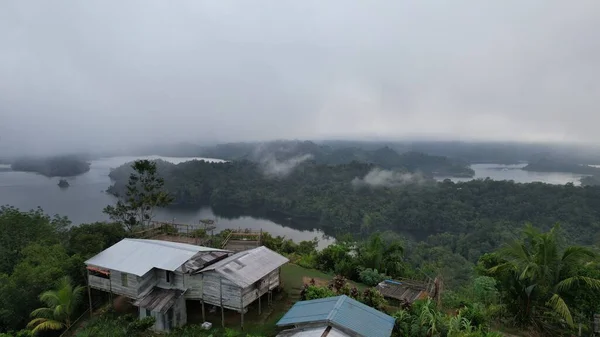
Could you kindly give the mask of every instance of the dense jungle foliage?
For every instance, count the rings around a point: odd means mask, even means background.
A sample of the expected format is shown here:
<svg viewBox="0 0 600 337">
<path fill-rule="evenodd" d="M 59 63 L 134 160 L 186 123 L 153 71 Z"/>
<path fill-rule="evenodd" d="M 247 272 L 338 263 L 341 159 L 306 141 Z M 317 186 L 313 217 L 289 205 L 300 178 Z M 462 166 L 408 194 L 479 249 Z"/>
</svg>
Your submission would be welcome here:
<svg viewBox="0 0 600 337">
<path fill-rule="evenodd" d="M 577 187 L 572 184 L 558 185 L 539 183 L 517 183 L 509 181 L 477 180 L 459 183 L 449 181 L 437 182 L 431 180 L 398 180 L 396 175 L 381 177 L 382 184 L 368 185 L 366 176 L 373 172 L 379 172 L 375 166 L 357 162 L 333 166 L 302 163 L 286 176 L 274 176 L 267 173 L 261 164 L 245 161 L 225 163 L 210 163 L 202 161 L 192 161 L 176 165 L 164 162 L 158 162 L 158 171 L 165 179 L 165 188 L 174 198 L 175 204 L 196 206 L 209 205 L 216 208 L 234 206 L 254 211 L 262 210 L 275 211 L 294 217 L 312 218 L 325 233 L 335 236 L 348 233 L 359 236 L 378 231 L 392 231 L 398 233 L 418 233 L 424 236 L 433 235 L 428 239 L 433 245 L 445 247 L 474 262 L 478 256 L 495 248 L 506 238 L 514 235 L 529 220 L 545 230 L 557 222 L 561 223 L 568 239 L 574 243 L 591 244 L 597 241 L 597 232 L 600 225 L 600 187 Z M 116 194 L 123 193 L 131 171 L 128 165 L 113 170 L 109 176 L 116 181 L 109 191 Z"/>
</svg>

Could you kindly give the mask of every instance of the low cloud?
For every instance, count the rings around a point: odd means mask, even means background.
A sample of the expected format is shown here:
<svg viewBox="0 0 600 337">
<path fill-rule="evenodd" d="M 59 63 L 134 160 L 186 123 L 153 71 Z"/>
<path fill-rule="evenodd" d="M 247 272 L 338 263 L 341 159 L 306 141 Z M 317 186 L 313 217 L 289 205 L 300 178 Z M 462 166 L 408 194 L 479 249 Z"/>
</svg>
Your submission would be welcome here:
<svg viewBox="0 0 600 337">
<path fill-rule="evenodd" d="M 352 184 L 356 187 L 364 186 L 379 187 L 394 187 L 409 184 L 420 183 L 424 181 L 424 177 L 419 173 L 410 173 L 386 170 L 375 168 L 368 173 L 362 178 L 357 177 L 352 180 Z"/>
<path fill-rule="evenodd" d="M 288 175 L 299 165 L 304 162 L 313 158 L 313 155 L 309 154 L 302 155 L 296 156 L 286 160 L 278 160 L 272 155 L 265 158 L 261 161 L 265 175 L 269 176 L 278 177 L 284 177 Z"/>
</svg>

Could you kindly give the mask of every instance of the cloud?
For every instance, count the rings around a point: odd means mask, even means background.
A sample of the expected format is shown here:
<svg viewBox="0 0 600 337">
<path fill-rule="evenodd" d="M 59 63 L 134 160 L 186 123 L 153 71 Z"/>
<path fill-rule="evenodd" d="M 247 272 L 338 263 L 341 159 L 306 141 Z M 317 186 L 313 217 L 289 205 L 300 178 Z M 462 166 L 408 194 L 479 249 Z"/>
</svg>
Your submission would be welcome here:
<svg viewBox="0 0 600 337">
<path fill-rule="evenodd" d="M 596 43 L 600 22 L 600 1 L 582 0 L 574 4 L 559 0 L 508 1 L 410 1 L 310 0 L 297 2 L 258 0 L 253 2 L 184 0 L 175 3 L 155 0 L 107 1 L 92 0 L 75 2 L 59 1 L 48 2 L 0 1 L 0 153 L 113 149 L 171 141 L 220 142 L 251 140 L 346 138 L 413 138 L 600 142 L 596 126 L 600 121 L 600 44 Z"/>
<path fill-rule="evenodd" d="M 352 184 L 356 187 L 364 186 L 379 187 L 395 187 L 404 185 L 424 182 L 424 177 L 418 173 L 408 173 L 375 168 L 369 172 L 362 178 L 355 177 L 352 181 Z"/>
<path fill-rule="evenodd" d="M 285 177 L 289 175 L 297 166 L 304 162 L 313 158 L 313 155 L 309 154 L 305 154 L 303 155 L 299 155 L 286 160 L 278 160 L 272 155 L 267 156 L 260 161 L 264 171 L 265 175 L 275 177 Z"/>
</svg>

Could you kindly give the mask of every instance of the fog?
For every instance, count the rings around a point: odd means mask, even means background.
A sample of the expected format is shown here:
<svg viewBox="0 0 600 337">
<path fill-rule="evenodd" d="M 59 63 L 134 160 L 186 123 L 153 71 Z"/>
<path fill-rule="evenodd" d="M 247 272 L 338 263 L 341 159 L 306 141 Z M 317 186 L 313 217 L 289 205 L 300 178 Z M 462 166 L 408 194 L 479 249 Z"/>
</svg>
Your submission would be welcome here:
<svg viewBox="0 0 600 337">
<path fill-rule="evenodd" d="M 573 2 L 548 0 L 516 1 L 360 1 L 356 0 L 304 1 L 150 1 L 58 1 L 0 1 L 0 154 L 127 149 L 143 144 L 183 141 L 198 142 L 253 141 L 296 138 L 300 139 L 351 138 L 428 139 L 599 142 L 600 70 L 600 1 L 584 0 Z"/>
<path fill-rule="evenodd" d="M 426 180 L 421 173 L 412 173 L 387 170 L 376 168 L 369 172 L 362 178 L 357 177 L 352 180 L 352 185 L 356 187 L 366 186 L 375 187 L 395 187 L 410 184 L 418 184 L 422 183 Z"/>
</svg>

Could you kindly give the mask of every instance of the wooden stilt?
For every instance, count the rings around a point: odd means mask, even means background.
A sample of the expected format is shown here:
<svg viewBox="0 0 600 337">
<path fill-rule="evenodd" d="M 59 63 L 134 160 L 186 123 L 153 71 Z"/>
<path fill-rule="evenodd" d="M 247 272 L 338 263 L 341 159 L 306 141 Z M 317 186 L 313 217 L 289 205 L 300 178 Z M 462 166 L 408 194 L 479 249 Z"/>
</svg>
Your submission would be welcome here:
<svg viewBox="0 0 600 337">
<path fill-rule="evenodd" d="M 241 328 L 243 331 L 244 323 L 244 312 L 243 299 L 243 295 L 241 289 L 240 291 L 240 298 L 241 316 Z"/>
<path fill-rule="evenodd" d="M 206 322 L 205 313 L 205 307 L 204 302 L 205 301 L 201 300 L 202 310 L 202 317 L 203 323 Z"/>
<path fill-rule="evenodd" d="M 89 302 L 90 317 L 92 317 L 93 311 L 93 307 L 91 293 L 91 288 L 89 284 L 89 269 L 87 272 L 87 276 L 88 286 L 87 286 Z"/>
<path fill-rule="evenodd" d="M 261 315 L 261 297 L 262 297 L 259 292 L 258 300 L 259 304 L 258 302 L 259 305 L 258 310 L 258 314 Z"/>
</svg>

